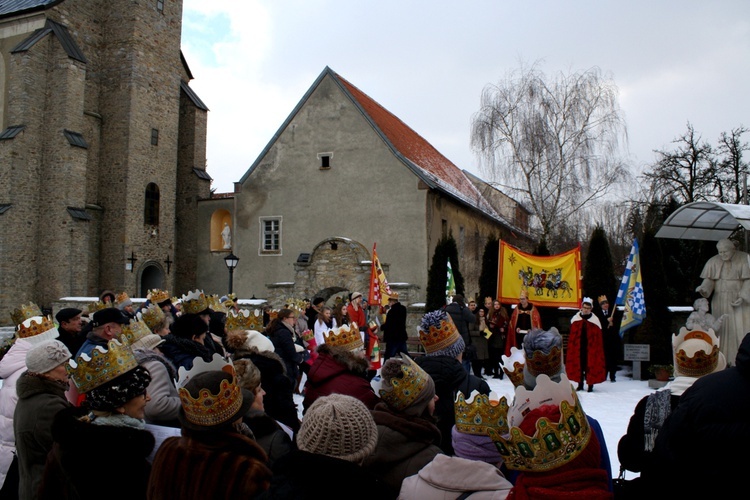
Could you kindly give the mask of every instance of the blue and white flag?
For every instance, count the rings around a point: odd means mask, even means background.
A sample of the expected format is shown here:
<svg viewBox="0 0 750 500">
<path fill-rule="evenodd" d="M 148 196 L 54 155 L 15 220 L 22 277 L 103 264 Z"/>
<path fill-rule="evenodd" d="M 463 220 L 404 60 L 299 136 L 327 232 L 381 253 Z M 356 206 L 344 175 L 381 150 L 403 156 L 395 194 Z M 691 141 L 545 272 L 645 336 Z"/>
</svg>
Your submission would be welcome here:
<svg viewBox="0 0 750 500">
<path fill-rule="evenodd" d="M 640 257 L 637 239 L 634 239 L 633 245 L 629 256 L 627 264 L 617 296 L 615 304 L 624 307 L 624 313 L 621 324 L 619 333 L 622 338 L 625 331 L 633 327 L 640 325 L 646 316 L 646 311 L 644 294 L 642 282 Z"/>
</svg>

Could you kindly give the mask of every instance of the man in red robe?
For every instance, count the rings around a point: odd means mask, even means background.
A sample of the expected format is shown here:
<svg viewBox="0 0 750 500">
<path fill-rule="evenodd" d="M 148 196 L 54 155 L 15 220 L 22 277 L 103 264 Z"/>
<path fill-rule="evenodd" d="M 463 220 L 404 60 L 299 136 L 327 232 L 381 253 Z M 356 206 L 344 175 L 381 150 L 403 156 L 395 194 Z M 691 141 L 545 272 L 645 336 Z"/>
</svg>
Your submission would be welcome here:
<svg viewBox="0 0 750 500">
<path fill-rule="evenodd" d="M 584 296 L 581 306 L 581 310 L 572 318 L 565 360 L 566 372 L 569 380 L 578 382 L 577 390 L 583 390 L 585 380 L 588 384 L 588 392 L 593 392 L 593 385 L 606 381 L 605 354 L 604 356 L 602 329 L 600 321 L 593 313 L 593 302 L 591 298 Z"/>
</svg>

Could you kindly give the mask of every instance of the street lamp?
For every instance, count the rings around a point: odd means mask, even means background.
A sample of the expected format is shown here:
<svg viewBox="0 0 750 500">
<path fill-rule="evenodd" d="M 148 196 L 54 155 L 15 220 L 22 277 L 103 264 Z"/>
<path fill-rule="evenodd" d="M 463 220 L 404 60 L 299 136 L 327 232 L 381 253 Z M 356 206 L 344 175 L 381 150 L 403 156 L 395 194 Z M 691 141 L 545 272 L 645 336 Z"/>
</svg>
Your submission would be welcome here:
<svg viewBox="0 0 750 500">
<path fill-rule="evenodd" d="M 230 252 L 224 259 L 227 267 L 229 271 L 229 280 L 228 293 L 231 294 L 233 290 L 233 275 L 234 269 L 238 266 L 239 258 Z"/>
</svg>

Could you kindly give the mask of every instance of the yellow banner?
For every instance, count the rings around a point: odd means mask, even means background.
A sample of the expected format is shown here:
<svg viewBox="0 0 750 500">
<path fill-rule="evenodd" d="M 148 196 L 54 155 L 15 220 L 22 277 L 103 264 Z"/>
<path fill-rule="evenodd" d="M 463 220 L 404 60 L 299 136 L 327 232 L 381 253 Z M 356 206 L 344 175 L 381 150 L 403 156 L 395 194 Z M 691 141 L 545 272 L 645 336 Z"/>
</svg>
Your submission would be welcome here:
<svg viewBox="0 0 750 500">
<path fill-rule="evenodd" d="M 518 303 L 520 292 L 525 290 L 531 303 L 541 306 L 568 307 L 579 307 L 581 299 L 581 265 L 580 246 L 565 253 L 549 256 L 536 256 L 523 252 L 501 241 L 499 252 L 498 287 L 498 297 L 502 303 Z"/>
<path fill-rule="evenodd" d="M 371 270 L 370 287 L 368 297 L 368 302 L 370 306 L 377 305 L 384 307 L 388 304 L 388 299 L 391 293 L 390 288 L 382 268 L 376 252 L 376 244 L 373 245 Z"/>
</svg>

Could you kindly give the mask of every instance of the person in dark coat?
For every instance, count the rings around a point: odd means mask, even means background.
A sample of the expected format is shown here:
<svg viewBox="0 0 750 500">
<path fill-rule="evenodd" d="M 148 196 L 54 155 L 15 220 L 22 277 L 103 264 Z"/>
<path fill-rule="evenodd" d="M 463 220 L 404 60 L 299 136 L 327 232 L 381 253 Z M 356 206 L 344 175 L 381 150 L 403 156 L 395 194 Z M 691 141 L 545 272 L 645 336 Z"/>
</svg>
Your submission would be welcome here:
<svg viewBox="0 0 750 500">
<path fill-rule="evenodd" d="M 298 448 L 278 460 L 273 467 L 273 477 L 270 488 L 259 497 L 263 499 L 284 500 L 300 500 L 325 498 L 329 500 L 348 500 L 354 498 L 368 500 L 382 500 L 395 499 L 396 495 L 376 476 L 361 466 L 362 461 L 374 451 L 378 440 L 378 430 L 371 414 L 363 403 L 355 398 L 341 394 L 332 394 L 318 399 L 310 407 L 304 418 L 297 440 Z"/>
<path fill-rule="evenodd" d="M 683 393 L 678 404 L 666 420 L 656 439 L 655 452 L 655 463 L 659 464 L 659 471 L 654 476 L 654 484 L 684 498 L 730 498 L 745 487 L 747 466 L 743 460 L 735 458 L 740 451 L 750 448 L 750 349 L 750 334 L 746 334 L 739 346 L 734 366 L 699 378 Z M 716 465 L 700 467 L 700 477 L 695 480 L 674 481 L 674 478 L 681 477 L 695 465 L 704 463 L 707 457 L 727 457 Z"/>
<path fill-rule="evenodd" d="M 181 366 L 187 370 L 192 369 L 194 358 L 199 357 L 208 363 L 212 359 L 213 351 L 205 345 L 205 339 L 208 334 L 208 325 L 199 315 L 190 313 L 179 316 L 171 326 L 170 333 L 164 337 L 165 341 L 160 348 L 165 357 L 171 361 L 178 370 Z"/>
<path fill-rule="evenodd" d="M 224 342 L 233 360 L 249 359 L 261 372 L 261 384 L 266 393 L 264 397 L 264 407 L 266 414 L 291 428 L 295 433 L 299 430 L 300 424 L 297 406 L 294 401 L 294 382 L 286 375 L 284 362 L 274 351 L 273 343 L 264 335 L 256 330 L 234 330 L 228 332 Z"/>
<path fill-rule="evenodd" d="M 605 358 L 605 367 L 611 382 L 616 382 L 616 373 L 619 367 L 618 364 L 622 356 L 622 341 L 619 331 L 622 318 L 622 313 L 616 309 L 612 310 L 606 295 L 600 295 L 598 298 L 599 307 L 594 311 L 601 324 Z"/>
<path fill-rule="evenodd" d="M 454 403 L 456 394 L 460 390 L 467 398 L 475 389 L 482 394 L 489 395 L 490 389 L 486 381 L 478 378 L 466 371 L 461 362 L 465 345 L 449 314 L 444 309 L 426 313 L 421 322 L 419 334 L 421 342 L 425 350 L 425 355 L 417 358 L 416 363 L 430 375 L 435 385 L 438 400 L 436 404 L 435 415 L 441 434 L 440 448 L 448 455 L 454 454 L 451 436 L 451 430 L 455 423 Z"/>
<path fill-rule="evenodd" d="M 383 358 L 386 361 L 400 353 L 408 354 L 407 340 L 408 336 L 406 328 L 407 310 L 405 306 L 399 302 L 399 297 L 398 293 L 394 292 L 388 298 L 389 307 L 385 321 L 380 327 L 383 334 L 383 339 L 386 345 L 385 352 Z"/>
<path fill-rule="evenodd" d="M 295 329 L 297 318 L 295 311 L 291 309 L 281 309 L 278 313 L 276 318 L 270 321 L 265 330 L 267 336 L 273 344 L 275 351 L 285 363 L 287 376 L 296 384 L 297 377 L 299 373 L 299 366 L 303 359 L 301 352 L 297 350 L 300 345 L 295 343 Z"/>
<path fill-rule="evenodd" d="M 458 294 L 453 297 L 452 302 L 445 307 L 445 311 L 450 315 L 465 345 L 465 352 L 462 360 L 462 364 L 467 372 L 471 372 L 472 353 L 475 349 L 469 348 L 472 344 L 470 333 L 470 325 L 476 323 L 476 318 L 473 312 L 468 308 L 462 295 Z"/>
<path fill-rule="evenodd" d="M 82 332 L 83 328 L 82 310 L 75 308 L 63 308 L 54 316 L 59 325 L 58 329 L 59 335 L 58 339 L 65 345 L 71 353 L 71 355 L 77 353 L 87 338 Z"/>
<path fill-rule="evenodd" d="M 325 339 L 325 343 L 317 347 L 318 357 L 310 368 L 305 386 L 305 397 L 303 401 L 303 412 L 306 412 L 316 399 L 334 393 L 349 395 L 361 400 L 370 410 L 381 400 L 375 393 L 367 377 L 370 363 L 365 354 L 364 345 L 361 334 L 358 330 L 348 326 L 344 326 L 331 331 Z"/>
</svg>

